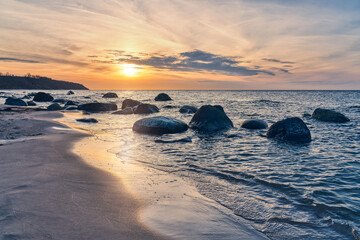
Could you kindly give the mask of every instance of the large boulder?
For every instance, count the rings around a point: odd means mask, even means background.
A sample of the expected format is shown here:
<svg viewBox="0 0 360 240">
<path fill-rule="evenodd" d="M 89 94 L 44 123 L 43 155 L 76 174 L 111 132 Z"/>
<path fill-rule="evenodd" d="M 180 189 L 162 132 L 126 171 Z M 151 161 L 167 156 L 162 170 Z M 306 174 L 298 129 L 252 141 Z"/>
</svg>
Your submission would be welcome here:
<svg viewBox="0 0 360 240">
<path fill-rule="evenodd" d="M 56 111 L 64 109 L 57 103 L 52 103 L 54 104 L 49 105 L 47 108 L 48 111 Z"/>
<path fill-rule="evenodd" d="M 188 105 L 185 105 L 181 107 L 179 111 L 181 113 L 187 113 L 191 114 L 195 113 L 198 109 L 197 107 Z"/>
<path fill-rule="evenodd" d="M 242 128 L 253 129 L 266 129 L 268 126 L 266 122 L 262 120 L 256 119 L 247 119 L 249 120 L 245 120 L 241 125 Z"/>
<path fill-rule="evenodd" d="M 344 123 L 350 121 L 347 117 L 340 113 L 332 110 L 327 109 L 317 108 L 313 113 L 311 117 L 320 121 L 329 122 L 340 123 Z"/>
<path fill-rule="evenodd" d="M 136 100 L 129 99 L 125 99 L 122 103 L 122 107 L 120 108 L 124 109 L 128 107 L 132 107 L 130 108 L 137 106 L 141 104 L 141 102 Z"/>
<path fill-rule="evenodd" d="M 118 95 L 115 93 L 110 92 L 105 94 L 104 93 L 103 98 L 118 98 Z"/>
<path fill-rule="evenodd" d="M 218 105 L 213 106 L 211 105 L 204 105 L 195 113 L 190 122 L 190 128 L 191 128 L 198 131 L 207 133 L 208 132 L 212 132 L 220 130 L 224 130 L 233 127 L 233 123 L 232 122 L 225 113 L 222 107 Z"/>
<path fill-rule="evenodd" d="M 5 102 L 5 105 L 23 106 L 28 106 L 28 104 L 24 101 L 21 99 L 12 97 L 8 97 Z"/>
<path fill-rule="evenodd" d="M 94 118 L 82 118 L 81 119 L 77 119 L 75 120 L 79 122 L 90 123 L 99 123 L 97 122 L 99 121 Z"/>
<path fill-rule="evenodd" d="M 137 106 L 134 111 L 135 114 L 148 114 L 155 113 L 159 112 L 159 110 L 157 106 L 150 104 L 141 104 Z"/>
<path fill-rule="evenodd" d="M 54 99 L 50 94 L 43 92 L 40 92 L 36 93 L 33 99 L 33 101 L 40 102 L 50 102 L 54 100 Z"/>
<path fill-rule="evenodd" d="M 187 130 L 189 126 L 185 123 L 181 121 L 174 118 L 159 116 L 157 117 L 146 118 L 136 121 L 134 124 L 132 130 L 140 133 L 151 134 L 170 134 L 183 132 Z"/>
<path fill-rule="evenodd" d="M 116 111 L 111 114 L 123 115 L 134 114 L 134 109 L 130 107 L 127 107 L 127 108 L 117 111 Z"/>
<path fill-rule="evenodd" d="M 165 93 L 161 93 L 159 94 L 155 97 L 155 101 L 171 101 L 172 99 Z"/>
<path fill-rule="evenodd" d="M 306 125 L 300 118 L 296 117 L 291 117 L 293 118 L 288 118 L 277 122 L 272 125 L 268 130 L 266 136 L 268 138 L 273 138 L 277 140 L 294 143 L 306 143 L 311 142 L 311 135 L 310 131 Z"/>
<path fill-rule="evenodd" d="M 112 103 L 86 103 L 88 104 L 83 104 L 78 106 L 78 110 L 81 110 L 91 112 L 97 112 L 110 111 L 114 111 L 118 109 L 116 104 Z"/>
</svg>

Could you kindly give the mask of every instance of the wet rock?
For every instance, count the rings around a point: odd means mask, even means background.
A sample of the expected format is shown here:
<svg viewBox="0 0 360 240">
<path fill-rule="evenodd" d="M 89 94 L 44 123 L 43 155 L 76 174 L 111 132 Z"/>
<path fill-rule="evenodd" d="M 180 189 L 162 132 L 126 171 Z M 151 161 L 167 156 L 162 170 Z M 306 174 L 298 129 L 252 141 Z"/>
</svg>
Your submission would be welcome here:
<svg viewBox="0 0 360 240">
<path fill-rule="evenodd" d="M 318 108 L 313 112 L 312 117 L 313 118 L 320 121 L 329 122 L 340 123 L 344 123 L 350 121 L 347 117 L 340 113 L 332 110 L 326 109 Z"/>
<path fill-rule="evenodd" d="M 162 107 L 165 109 L 168 109 L 179 108 L 179 106 L 171 105 L 167 105 Z"/>
<path fill-rule="evenodd" d="M 67 101 L 65 104 L 65 106 L 76 106 L 77 104 L 73 101 L 69 100 L 71 101 Z"/>
<path fill-rule="evenodd" d="M 171 101 L 172 99 L 165 93 L 161 93 L 159 94 L 155 97 L 155 101 Z"/>
<path fill-rule="evenodd" d="M 158 139 L 153 142 L 157 143 L 187 143 L 192 142 L 192 141 L 191 137 L 185 137 L 185 138 L 170 140 L 164 140 Z"/>
<path fill-rule="evenodd" d="M 248 119 L 250 120 L 245 120 L 241 125 L 242 128 L 253 129 L 266 129 L 268 126 L 266 122 L 262 120 L 258 119 Z"/>
<path fill-rule="evenodd" d="M 198 131 L 207 133 L 222 130 L 228 129 L 234 126 L 232 122 L 225 113 L 222 107 L 218 105 L 213 106 L 211 105 L 204 105 L 195 113 L 190 122 L 190 128 L 191 128 Z"/>
<path fill-rule="evenodd" d="M 182 113 L 186 113 L 191 114 L 195 113 L 198 109 L 197 107 L 188 105 L 184 105 L 184 106 L 180 108 L 179 112 Z"/>
<path fill-rule="evenodd" d="M 70 90 L 70 91 L 67 92 L 67 95 L 73 95 L 74 93 L 74 92 Z"/>
<path fill-rule="evenodd" d="M 91 103 L 83 104 L 78 106 L 78 110 L 81 110 L 91 112 L 98 112 L 111 111 L 115 111 L 118 109 L 116 104 L 112 103 L 99 103 L 95 102 L 97 103 Z"/>
<path fill-rule="evenodd" d="M 303 113 L 303 117 L 311 117 L 311 114 L 307 113 Z"/>
<path fill-rule="evenodd" d="M 174 118 L 159 116 L 158 117 L 154 117 L 146 118 L 139 120 L 135 122 L 132 129 L 137 132 L 147 134 L 167 134 L 178 133 L 186 131 L 188 129 L 188 125 L 185 123 L 181 121 Z"/>
<path fill-rule="evenodd" d="M 49 105 L 47 108 L 48 111 L 56 111 L 64 109 L 57 103 L 52 103 L 54 104 Z"/>
<path fill-rule="evenodd" d="M 43 92 L 40 92 L 36 93 L 33 99 L 33 101 L 38 102 L 50 102 L 54 100 L 54 99 L 50 94 Z"/>
<path fill-rule="evenodd" d="M 110 92 L 105 94 L 104 93 L 103 98 L 118 98 L 118 95 L 116 93 L 112 93 Z"/>
<path fill-rule="evenodd" d="M 77 119 L 75 120 L 79 122 L 90 123 L 99 123 L 97 122 L 99 121 L 94 118 L 83 118 L 81 119 Z"/>
<path fill-rule="evenodd" d="M 122 107 L 120 108 L 124 109 L 128 107 L 131 107 L 132 108 L 141 104 L 141 102 L 136 100 L 129 99 L 125 99 L 122 103 Z"/>
<path fill-rule="evenodd" d="M 134 114 L 134 112 L 133 108 L 129 107 L 126 108 L 112 113 L 113 114 L 123 115 Z"/>
<path fill-rule="evenodd" d="M 28 104 L 24 101 L 21 99 L 12 97 L 8 97 L 5 102 L 5 105 L 23 106 L 28 106 Z"/>
<path fill-rule="evenodd" d="M 36 103 L 32 101 L 29 101 L 27 102 L 28 106 L 36 106 Z"/>
<path fill-rule="evenodd" d="M 307 143 L 311 142 L 311 135 L 310 131 L 306 125 L 300 118 L 296 117 L 291 117 L 293 118 L 288 118 L 277 122 L 272 125 L 267 132 L 266 137 L 269 138 L 273 138 L 277 140 L 293 143 Z"/>
<path fill-rule="evenodd" d="M 76 106 L 69 106 L 64 109 L 66 110 L 78 110 L 78 107 Z"/>
<path fill-rule="evenodd" d="M 159 110 L 157 106 L 150 104 L 141 104 L 137 106 L 134 111 L 135 114 L 148 114 L 155 113 L 159 112 Z"/>
<path fill-rule="evenodd" d="M 63 99 L 55 99 L 51 102 L 58 103 L 65 103 L 69 100 Z"/>
<path fill-rule="evenodd" d="M 20 99 L 31 99 L 31 97 L 27 95 L 25 95 Z"/>
</svg>

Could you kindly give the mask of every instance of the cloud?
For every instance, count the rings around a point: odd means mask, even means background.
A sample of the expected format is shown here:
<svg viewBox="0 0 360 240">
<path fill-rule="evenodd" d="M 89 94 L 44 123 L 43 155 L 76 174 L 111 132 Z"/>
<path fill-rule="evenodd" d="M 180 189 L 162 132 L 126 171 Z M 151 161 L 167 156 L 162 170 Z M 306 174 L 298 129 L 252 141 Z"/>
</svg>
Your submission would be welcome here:
<svg viewBox="0 0 360 240">
<path fill-rule="evenodd" d="M 122 51 L 118 51 L 116 56 L 112 62 L 115 63 L 128 63 L 145 66 L 150 66 L 160 70 L 163 69 L 175 71 L 202 72 L 204 71 L 209 72 L 216 72 L 228 75 L 247 76 L 251 76 L 260 74 L 275 75 L 274 73 L 266 70 L 262 70 L 257 68 L 253 69 L 246 66 L 241 66 L 242 61 L 237 60 L 242 57 L 232 57 L 213 54 L 199 50 L 194 50 L 187 52 L 183 52 L 173 56 L 170 56 L 162 54 L 139 54 L 137 55 L 126 53 Z"/>
<path fill-rule="evenodd" d="M 280 63 L 285 64 L 295 64 L 295 62 L 287 61 L 282 61 L 277 59 L 267 58 L 263 58 L 262 60 L 270 62 Z"/>
<path fill-rule="evenodd" d="M 41 63 L 41 62 L 33 60 L 22 59 L 16 58 L 1 58 L 0 56 L 0 61 L 7 62 L 14 62 L 29 63 Z"/>
</svg>

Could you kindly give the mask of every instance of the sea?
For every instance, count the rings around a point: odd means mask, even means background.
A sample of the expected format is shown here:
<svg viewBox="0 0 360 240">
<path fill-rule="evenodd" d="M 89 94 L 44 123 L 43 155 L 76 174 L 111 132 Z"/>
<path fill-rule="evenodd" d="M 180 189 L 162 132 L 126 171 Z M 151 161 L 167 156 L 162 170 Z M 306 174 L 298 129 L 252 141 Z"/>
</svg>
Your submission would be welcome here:
<svg viewBox="0 0 360 240">
<path fill-rule="evenodd" d="M 150 115 L 118 115 L 107 113 L 95 113 L 84 117 L 94 117 L 99 121 L 96 125 L 73 121 L 74 125 L 93 133 L 102 141 L 120 145 L 114 153 L 121 162 L 125 159 L 135 164 L 180 177 L 194 186 L 201 195 L 214 201 L 234 214 L 250 222 L 251 226 L 271 239 L 360 239 L 360 91 L 197 91 L 193 91 L 113 91 L 120 97 L 115 99 L 103 99 L 103 94 L 110 91 L 75 91 L 74 95 L 66 95 L 66 91 L 47 91 L 57 98 L 63 98 L 81 103 L 92 102 L 115 102 L 120 109 L 122 101 L 129 98 L 157 105 L 161 111 L 150 116 L 167 116 L 177 118 L 189 124 L 193 114 L 181 114 L 178 109 L 184 105 L 193 105 L 197 107 L 208 104 L 221 105 L 234 124 L 234 129 L 211 134 L 201 134 L 190 129 L 184 133 L 158 136 L 144 135 L 132 132 L 133 122 Z M 270 125 L 286 117 L 301 117 L 311 131 L 312 141 L 308 144 L 290 144 L 266 138 L 266 130 L 250 130 L 239 127 L 243 121 L 249 119 L 262 119 Z M 317 121 L 308 116 L 318 107 L 336 110 L 347 116 L 352 121 L 345 123 L 332 123 Z M 153 97 L 162 92 L 167 93 L 174 101 L 155 102 Z M 189 136 L 193 142 L 159 143 L 154 140 L 169 140 L 180 139 Z M 15 90 L 17 91 L 4 91 L 3 96 L 13 95 L 20 97 L 32 91 Z"/>
</svg>

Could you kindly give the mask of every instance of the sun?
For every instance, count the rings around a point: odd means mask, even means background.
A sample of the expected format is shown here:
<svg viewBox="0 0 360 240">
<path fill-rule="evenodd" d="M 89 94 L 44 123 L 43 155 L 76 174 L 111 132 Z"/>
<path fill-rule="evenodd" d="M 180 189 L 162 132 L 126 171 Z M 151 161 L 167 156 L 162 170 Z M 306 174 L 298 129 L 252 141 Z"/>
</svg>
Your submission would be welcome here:
<svg viewBox="0 0 360 240">
<path fill-rule="evenodd" d="M 121 66 L 122 70 L 122 74 L 128 77 L 134 77 L 139 71 L 139 69 L 137 65 L 131 64 L 122 64 Z"/>
</svg>

